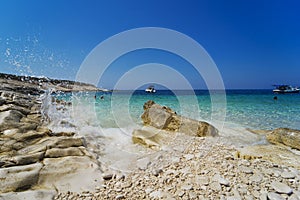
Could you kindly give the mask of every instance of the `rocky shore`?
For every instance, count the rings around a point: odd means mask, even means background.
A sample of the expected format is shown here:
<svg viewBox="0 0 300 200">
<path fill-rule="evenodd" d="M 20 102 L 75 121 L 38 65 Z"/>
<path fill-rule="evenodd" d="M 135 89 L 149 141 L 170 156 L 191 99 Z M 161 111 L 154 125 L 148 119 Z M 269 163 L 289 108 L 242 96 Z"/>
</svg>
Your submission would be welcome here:
<svg viewBox="0 0 300 200">
<path fill-rule="evenodd" d="M 272 200 L 283 199 L 293 200 L 300 199 L 300 174 L 299 131 L 288 129 L 279 129 L 268 131 L 251 131 L 266 137 L 269 143 L 264 145 L 247 146 L 240 149 L 230 144 L 229 139 L 225 137 L 216 128 L 205 122 L 200 122 L 177 115 L 175 111 L 150 101 L 145 104 L 142 119 L 146 127 L 142 130 L 134 131 L 132 140 L 137 146 L 145 149 L 149 154 L 138 159 L 136 169 L 130 172 L 119 171 L 111 169 L 101 163 L 101 157 L 96 157 L 89 147 L 89 139 L 70 132 L 55 132 L 47 127 L 47 122 L 41 110 L 42 104 L 41 95 L 48 89 L 66 92 L 84 90 L 96 91 L 96 87 L 82 83 L 25 77 L 10 75 L 0 74 L 0 199 L 73 199 L 85 199 L 89 200 L 108 199 L 226 199 L 230 200 L 239 199 L 268 199 Z M 191 132 L 188 127 L 196 130 Z"/>
<path fill-rule="evenodd" d="M 41 114 L 42 100 L 40 95 L 44 93 L 46 89 L 50 89 L 63 92 L 70 91 L 74 88 L 77 90 L 96 90 L 96 87 L 86 84 L 80 84 L 68 81 L 63 81 L 25 77 L 20 77 L 12 75 L 0 74 L 0 180 L 0 199 L 53 199 L 58 192 L 76 191 L 77 192 L 88 190 L 93 191 L 96 186 L 102 181 L 101 170 L 97 161 L 88 151 L 85 146 L 85 139 L 79 136 L 75 136 L 74 133 L 54 132 L 47 128 L 47 124 L 45 123 L 43 113 Z"/>
</svg>

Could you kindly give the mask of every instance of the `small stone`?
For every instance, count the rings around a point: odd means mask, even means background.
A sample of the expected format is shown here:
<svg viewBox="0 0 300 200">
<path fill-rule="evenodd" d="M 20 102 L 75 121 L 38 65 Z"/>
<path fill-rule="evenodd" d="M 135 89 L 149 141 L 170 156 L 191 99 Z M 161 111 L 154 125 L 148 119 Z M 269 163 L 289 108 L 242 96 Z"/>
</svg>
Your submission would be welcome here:
<svg viewBox="0 0 300 200">
<path fill-rule="evenodd" d="M 194 157 L 194 155 L 192 154 L 186 154 L 188 155 L 184 155 L 184 156 L 187 161 L 193 159 Z"/>
<path fill-rule="evenodd" d="M 261 174 L 254 174 L 248 179 L 252 182 L 259 183 L 261 182 L 263 178 Z"/>
<path fill-rule="evenodd" d="M 180 162 L 180 158 L 178 157 L 173 157 L 172 159 L 172 163 L 176 163 Z"/>
<path fill-rule="evenodd" d="M 223 186 L 229 187 L 230 185 L 229 181 L 225 179 L 220 177 L 218 181 L 220 184 L 221 185 L 225 185 Z"/>
<path fill-rule="evenodd" d="M 280 182 L 275 181 L 271 183 L 272 188 L 278 193 L 285 194 L 291 194 L 293 191 L 292 190 L 289 186 L 285 184 Z"/>
<path fill-rule="evenodd" d="M 109 173 L 110 174 L 104 174 L 103 177 L 104 180 L 111 180 L 113 178 L 113 174 Z"/>
<path fill-rule="evenodd" d="M 138 160 L 137 161 L 137 167 L 142 170 L 146 170 L 151 163 L 149 158 L 147 157 L 143 158 L 142 158 Z"/>
<path fill-rule="evenodd" d="M 273 192 L 269 192 L 267 196 L 269 200 L 285 200 L 282 196 L 278 194 Z"/>
<path fill-rule="evenodd" d="M 126 182 L 120 185 L 122 186 L 120 187 L 124 188 L 128 188 L 132 186 L 132 183 L 128 182 Z"/>
<path fill-rule="evenodd" d="M 292 173 L 287 171 L 285 171 L 281 173 L 281 176 L 282 178 L 291 179 L 295 178 L 295 174 Z"/>
<path fill-rule="evenodd" d="M 236 200 L 242 200 L 241 196 L 238 190 L 234 189 L 233 192 L 234 196 Z"/>
<path fill-rule="evenodd" d="M 153 190 L 152 188 L 146 188 L 145 190 L 146 194 L 150 194 Z"/>
<path fill-rule="evenodd" d="M 180 172 L 185 175 L 188 174 L 192 173 L 191 172 L 190 167 L 186 167 L 182 169 L 181 168 Z"/>
<path fill-rule="evenodd" d="M 214 191 L 217 192 L 222 190 L 221 185 L 219 183 L 215 182 L 214 182 L 210 184 L 210 188 Z"/>
<path fill-rule="evenodd" d="M 123 195 L 117 195 L 116 198 L 116 200 L 125 199 L 125 196 Z"/>
<path fill-rule="evenodd" d="M 262 192 L 259 199 L 262 200 L 267 200 L 267 193 L 266 192 Z"/>
<path fill-rule="evenodd" d="M 228 200 L 236 200 L 238 199 L 234 196 L 229 196 L 225 199 Z"/>
<path fill-rule="evenodd" d="M 241 172 L 248 174 L 253 174 L 253 170 L 251 168 L 243 166 L 241 166 L 240 169 Z"/>
<path fill-rule="evenodd" d="M 157 169 L 153 171 L 153 175 L 156 176 L 157 176 L 164 171 L 161 169 Z"/>
<path fill-rule="evenodd" d="M 197 199 L 197 194 L 195 192 L 191 191 L 189 193 L 189 198 L 192 199 Z"/>
<path fill-rule="evenodd" d="M 183 184 L 181 187 L 182 190 L 190 190 L 194 187 L 192 185 L 188 184 Z"/>
<path fill-rule="evenodd" d="M 196 174 L 195 181 L 198 185 L 208 185 L 209 183 L 209 178 L 205 176 L 201 176 L 197 175 Z"/>
<path fill-rule="evenodd" d="M 181 197 L 186 193 L 182 190 L 176 192 L 179 197 Z"/>
<path fill-rule="evenodd" d="M 155 191 L 151 192 L 149 196 L 151 197 L 149 198 L 154 198 L 155 199 L 164 197 L 163 196 L 163 195 L 162 191 L 158 190 L 159 191 Z"/>
</svg>

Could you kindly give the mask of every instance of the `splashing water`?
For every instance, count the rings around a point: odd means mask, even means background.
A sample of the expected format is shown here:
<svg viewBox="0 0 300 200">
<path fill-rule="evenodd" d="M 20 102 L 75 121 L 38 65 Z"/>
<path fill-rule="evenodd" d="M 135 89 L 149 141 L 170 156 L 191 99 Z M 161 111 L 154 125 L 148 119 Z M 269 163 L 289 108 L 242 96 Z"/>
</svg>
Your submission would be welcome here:
<svg viewBox="0 0 300 200">
<path fill-rule="evenodd" d="M 52 75 L 45 73 L 45 69 L 59 69 L 62 71 L 69 66 L 70 62 L 69 60 L 65 58 L 63 53 L 56 50 L 51 50 L 43 46 L 37 36 L 29 36 L 25 37 L 14 38 L 12 37 L 4 39 L 0 39 L 0 65 L 6 67 L 10 73 L 15 73 L 19 75 L 32 76 L 38 76 L 47 74 L 47 76 Z"/>
</svg>

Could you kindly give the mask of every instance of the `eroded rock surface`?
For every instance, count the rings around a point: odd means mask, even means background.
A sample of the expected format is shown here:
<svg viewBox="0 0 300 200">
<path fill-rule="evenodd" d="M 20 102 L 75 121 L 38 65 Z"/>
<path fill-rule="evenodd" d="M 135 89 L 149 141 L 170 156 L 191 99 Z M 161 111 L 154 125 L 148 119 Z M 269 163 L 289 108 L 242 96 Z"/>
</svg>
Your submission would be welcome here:
<svg viewBox="0 0 300 200">
<path fill-rule="evenodd" d="M 292 148 L 300 150 L 300 131 L 286 128 L 279 128 L 277 129 L 276 129 L 267 134 L 267 139 L 270 143 L 277 144 L 283 144 Z"/>
<path fill-rule="evenodd" d="M 84 138 L 76 136 L 72 133 L 62 132 L 53 132 L 49 129 L 41 112 L 42 102 L 40 96 L 48 86 L 52 84 L 55 89 L 64 91 L 81 90 L 94 90 L 97 88 L 87 84 L 80 84 L 68 81 L 61 81 L 46 79 L 41 79 L 0 74 L 0 199 L 53 199 L 58 192 L 93 190 L 96 184 L 102 184 L 101 171 L 99 164 L 86 148 L 84 142 Z"/>
</svg>

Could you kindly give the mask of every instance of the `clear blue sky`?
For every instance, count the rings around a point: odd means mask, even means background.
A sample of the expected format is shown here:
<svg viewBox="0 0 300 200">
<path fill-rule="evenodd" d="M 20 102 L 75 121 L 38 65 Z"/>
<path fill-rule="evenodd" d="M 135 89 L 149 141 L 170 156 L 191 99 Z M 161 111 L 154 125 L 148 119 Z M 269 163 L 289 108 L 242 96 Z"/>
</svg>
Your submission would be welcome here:
<svg viewBox="0 0 300 200">
<path fill-rule="evenodd" d="M 300 2 L 296 0 L 292 1 L 286 0 L 272 0 L 268 1 L 260 0 L 239 1 L 241 0 L 216 1 L 212 0 L 202 1 L 151 0 L 147 1 L 135 0 L 120 1 L 66 0 L 47 0 L 43 1 L 33 0 L 0 0 L 0 72 L 18 74 L 41 75 L 64 79 L 74 79 L 81 63 L 90 51 L 102 41 L 115 34 L 129 29 L 141 27 L 162 27 L 176 30 L 193 38 L 205 48 L 217 65 L 223 78 L 226 88 L 270 88 L 272 84 L 286 83 L 300 86 Z M 121 64 L 130 67 L 147 62 L 159 62 L 167 64 L 186 64 L 176 57 L 163 52 L 149 50 L 142 52 L 136 52 L 118 60 L 114 64 Z M 197 80 L 192 71 L 184 71 L 195 88 L 203 88 L 203 84 Z M 111 87 L 113 83 L 122 72 L 120 74 L 112 73 L 107 75 L 104 87 Z"/>
</svg>

